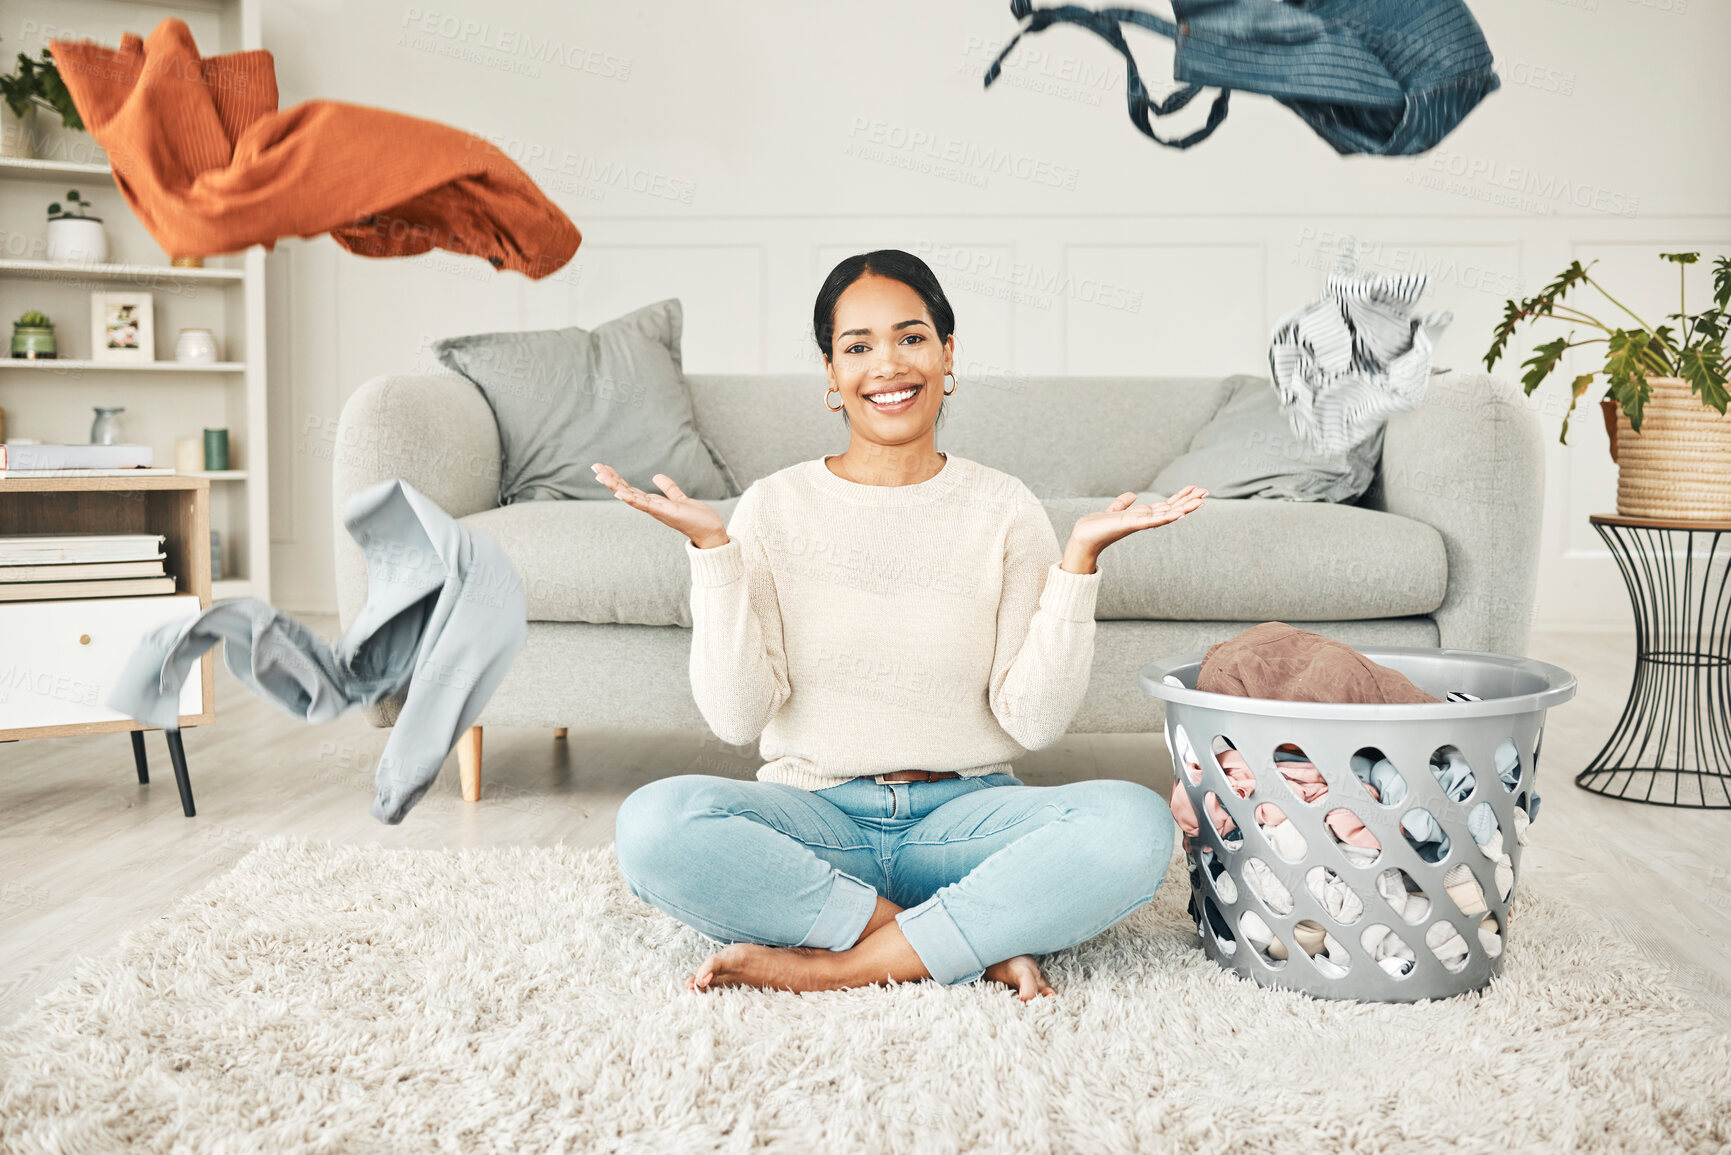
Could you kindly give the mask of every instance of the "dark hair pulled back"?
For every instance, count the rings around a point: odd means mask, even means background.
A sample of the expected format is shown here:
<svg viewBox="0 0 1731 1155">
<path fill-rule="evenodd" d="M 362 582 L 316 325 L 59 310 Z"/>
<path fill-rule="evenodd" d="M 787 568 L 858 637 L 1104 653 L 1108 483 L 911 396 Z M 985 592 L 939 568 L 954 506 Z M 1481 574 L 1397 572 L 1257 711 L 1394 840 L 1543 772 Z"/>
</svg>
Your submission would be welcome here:
<svg viewBox="0 0 1731 1155">
<path fill-rule="evenodd" d="M 898 249 L 881 249 L 851 256 L 838 263 L 823 282 L 816 299 L 813 317 L 813 334 L 826 362 L 833 357 L 834 315 L 839 298 L 848 287 L 867 274 L 874 274 L 898 281 L 913 289 L 921 298 L 936 330 L 939 343 L 945 343 L 954 331 L 954 312 L 937 279 L 927 264 L 917 256 Z"/>
</svg>

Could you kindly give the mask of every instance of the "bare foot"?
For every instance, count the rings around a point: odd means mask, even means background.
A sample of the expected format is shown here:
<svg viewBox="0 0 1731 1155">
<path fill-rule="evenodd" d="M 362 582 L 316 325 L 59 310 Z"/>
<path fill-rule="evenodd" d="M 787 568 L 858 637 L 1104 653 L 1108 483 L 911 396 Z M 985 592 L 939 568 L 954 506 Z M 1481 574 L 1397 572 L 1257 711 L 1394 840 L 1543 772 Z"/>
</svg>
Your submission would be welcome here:
<svg viewBox="0 0 1731 1155">
<path fill-rule="evenodd" d="M 712 987 L 743 986 L 799 991 L 832 989 L 839 985 L 835 980 L 833 964 L 834 952 L 825 949 L 798 947 L 774 947 L 760 944 L 734 943 L 711 955 L 688 981 L 688 989 L 695 993 Z"/>
<path fill-rule="evenodd" d="M 984 971 L 983 978 L 1005 984 L 1014 989 L 1021 1001 L 1029 1001 L 1037 996 L 1055 996 L 1055 990 L 1048 984 L 1031 955 L 1023 954 L 991 965 Z"/>
</svg>

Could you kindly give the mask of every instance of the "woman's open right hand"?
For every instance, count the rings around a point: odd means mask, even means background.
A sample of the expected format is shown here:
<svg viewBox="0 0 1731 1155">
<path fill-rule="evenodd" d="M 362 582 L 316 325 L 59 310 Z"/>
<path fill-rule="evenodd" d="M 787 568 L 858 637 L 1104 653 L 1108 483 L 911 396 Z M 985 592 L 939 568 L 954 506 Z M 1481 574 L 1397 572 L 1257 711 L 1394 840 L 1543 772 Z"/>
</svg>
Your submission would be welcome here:
<svg viewBox="0 0 1731 1155">
<path fill-rule="evenodd" d="M 591 466 L 598 480 L 620 499 L 684 534 L 699 548 L 716 548 L 729 541 L 722 518 L 712 507 L 701 501 L 688 497 L 669 476 L 657 473 L 652 479 L 665 495 L 651 494 L 627 483 L 615 470 L 604 464 L 596 463 Z"/>
</svg>

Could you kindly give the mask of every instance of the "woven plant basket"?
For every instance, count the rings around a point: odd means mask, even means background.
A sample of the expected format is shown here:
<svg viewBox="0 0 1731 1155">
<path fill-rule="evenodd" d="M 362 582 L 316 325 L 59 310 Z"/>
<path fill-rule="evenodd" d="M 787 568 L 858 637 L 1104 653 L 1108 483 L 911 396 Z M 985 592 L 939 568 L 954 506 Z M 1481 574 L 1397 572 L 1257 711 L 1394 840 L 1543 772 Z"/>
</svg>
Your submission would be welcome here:
<svg viewBox="0 0 1731 1155">
<path fill-rule="evenodd" d="M 1650 377 L 1652 395 L 1646 407 L 1641 433 L 1635 433 L 1627 415 L 1618 408 L 1611 449 L 1618 466 L 1617 512 L 1620 516 L 1658 520 L 1725 520 L 1731 516 L 1731 412 L 1724 416 L 1705 405 L 1682 379 Z"/>
</svg>

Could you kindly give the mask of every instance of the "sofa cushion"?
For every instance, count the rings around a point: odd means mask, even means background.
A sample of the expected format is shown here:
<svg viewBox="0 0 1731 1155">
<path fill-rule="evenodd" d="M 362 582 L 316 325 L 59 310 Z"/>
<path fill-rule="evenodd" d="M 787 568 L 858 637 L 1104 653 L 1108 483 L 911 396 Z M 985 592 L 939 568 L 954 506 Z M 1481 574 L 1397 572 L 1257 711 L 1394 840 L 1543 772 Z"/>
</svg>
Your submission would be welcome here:
<svg viewBox="0 0 1731 1155">
<path fill-rule="evenodd" d="M 528 620 L 690 626 L 690 563 L 684 551 L 685 536 L 615 498 L 605 501 L 536 501 L 504 506 L 459 519 L 462 524 L 493 536 L 525 582 Z M 729 523 L 738 498 L 707 501 Z"/>
<path fill-rule="evenodd" d="M 1375 476 L 1383 439 L 1382 426 L 1360 444 L 1339 453 L 1320 453 L 1294 434 L 1273 384 L 1265 377 L 1241 375 L 1226 379 L 1231 391 L 1225 404 L 1193 438 L 1186 452 L 1162 468 L 1147 487 L 1161 493 L 1171 494 L 1190 484 L 1201 486 L 1217 498 L 1278 498 L 1299 501 L 1350 502 L 1365 492 Z"/>
<path fill-rule="evenodd" d="M 557 330 L 489 333 L 443 339 L 433 345 L 440 362 L 473 382 L 492 407 L 499 433 L 501 454 L 499 500 L 502 505 L 539 500 L 578 499 L 614 500 L 611 491 L 595 478 L 590 465 L 600 461 L 613 467 L 629 482 L 648 489 L 654 472 L 667 472 L 690 495 L 704 500 L 738 495 L 741 491 L 698 432 L 681 363 L 682 307 L 678 299 L 666 299 L 586 330 L 575 326 Z"/>
<path fill-rule="evenodd" d="M 1276 501 L 1210 499 L 1201 510 L 1172 525 L 1138 533 L 1111 546 L 1101 559 L 1102 581 L 1096 619 L 1285 621 L 1356 620 L 1430 613 L 1442 603 L 1447 575 L 1443 542 L 1434 528 L 1402 517 L 1361 507 Z M 690 626 L 690 574 L 682 535 L 617 500 L 523 502 L 470 515 L 460 522 L 494 537 L 525 581 L 529 620 Z M 1104 498 L 1049 499 L 1043 503 L 1061 544 L 1079 516 L 1110 504 Z M 737 498 L 709 502 L 730 522 Z"/>
<path fill-rule="evenodd" d="M 1433 527 L 1411 519 L 1358 506 L 1262 499 L 1209 499 L 1201 509 L 1172 524 L 1138 532 L 1109 546 L 1097 565 L 1103 574 L 1096 610 L 1097 620 L 1356 620 L 1430 613 L 1442 604 L 1448 577 L 1444 541 Z M 1085 513 L 1106 508 L 1110 499 L 1056 499 L 1043 502 L 1060 542 L 1066 541 L 1074 522 Z M 1163 494 L 1143 492 L 1137 502 L 1158 501 Z"/>
</svg>

